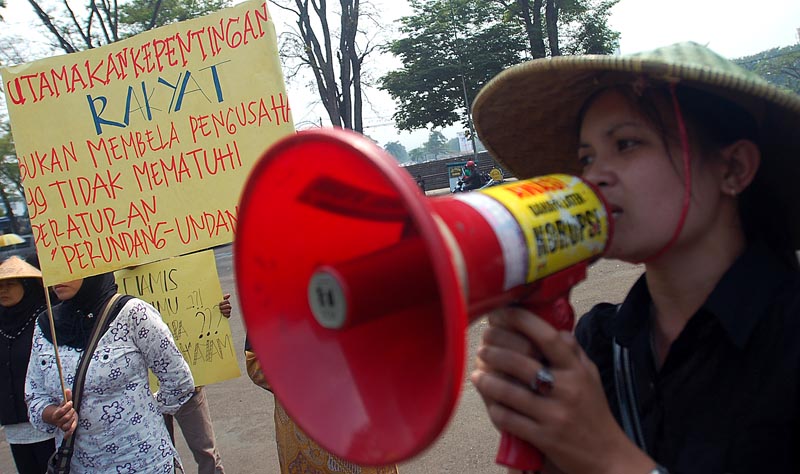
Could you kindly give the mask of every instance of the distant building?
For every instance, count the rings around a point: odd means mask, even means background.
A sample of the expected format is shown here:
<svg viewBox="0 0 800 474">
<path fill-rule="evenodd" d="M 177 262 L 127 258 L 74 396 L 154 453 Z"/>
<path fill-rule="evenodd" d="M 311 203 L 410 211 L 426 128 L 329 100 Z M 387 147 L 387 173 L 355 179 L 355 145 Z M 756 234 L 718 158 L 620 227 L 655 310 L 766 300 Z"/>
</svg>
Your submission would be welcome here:
<svg viewBox="0 0 800 474">
<path fill-rule="evenodd" d="M 459 145 L 459 149 L 461 153 L 469 153 L 473 152 L 472 142 L 466 138 L 465 133 L 461 132 L 457 132 L 458 141 Z"/>
</svg>

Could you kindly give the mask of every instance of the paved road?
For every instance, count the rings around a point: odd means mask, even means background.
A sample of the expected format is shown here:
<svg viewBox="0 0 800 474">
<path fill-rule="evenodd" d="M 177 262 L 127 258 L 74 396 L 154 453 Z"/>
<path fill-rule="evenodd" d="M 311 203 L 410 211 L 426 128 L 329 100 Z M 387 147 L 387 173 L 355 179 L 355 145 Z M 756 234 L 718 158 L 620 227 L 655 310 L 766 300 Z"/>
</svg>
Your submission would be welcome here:
<svg viewBox="0 0 800 474">
<path fill-rule="evenodd" d="M 243 377 L 207 387 L 208 394 L 219 448 L 228 474 L 279 473 L 272 420 L 273 404 L 271 395 L 252 384 L 246 375 L 241 347 L 244 336 L 244 330 L 238 311 L 231 257 L 231 246 L 216 249 L 216 259 L 222 287 L 233 292 L 234 315 L 231 320 L 232 333 L 239 349 L 239 363 Z M 430 448 L 417 457 L 402 464 L 399 469 L 402 474 L 470 473 L 493 474 L 504 472 L 493 461 L 499 437 L 487 419 L 483 405 L 465 375 L 462 394 L 457 410 L 444 433 Z M 578 314 L 582 314 L 598 301 L 620 301 L 631 284 L 641 272 L 641 268 L 612 261 L 600 261 L 590 269 L 588 279 L 573 291 L 572 301 Z M 4 436 L 0 431 L 0 474 L 15 473 L 14 465 Z M 480 333 L 485 323 L 480 320 L 473 325 L 465 336 L 468 340 L 468 356 L 470 370 Z M 188 473 L 197 472 L 190 453 L 183 440 L 178 433 L 178 448 Z"/>
</svg>

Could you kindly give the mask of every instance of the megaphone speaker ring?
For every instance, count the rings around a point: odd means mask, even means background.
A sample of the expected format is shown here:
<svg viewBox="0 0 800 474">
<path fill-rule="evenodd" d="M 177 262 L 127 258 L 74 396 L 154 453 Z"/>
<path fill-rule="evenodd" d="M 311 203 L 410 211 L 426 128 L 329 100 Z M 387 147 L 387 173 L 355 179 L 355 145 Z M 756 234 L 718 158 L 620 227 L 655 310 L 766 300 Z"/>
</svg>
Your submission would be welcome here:
<svg viewBox="0 0 800 474">
<path fill-rule="evenodd" d="M 316 130 L 297 133 L 271 146 L 252 170 L 241 197 L 234 251 L 239 298 L 249 340 L 278 399 L 299 427 L 324 448 L 345 459 L 361 465 L 382 465 L 406 460 L 429 446 L 443 430 L 455 407 L 464 378 L 466 303 L 451 253 L 431 205 L 408 174 L 389 155 L 361 135 L 341 130 Z"/>
</svg>

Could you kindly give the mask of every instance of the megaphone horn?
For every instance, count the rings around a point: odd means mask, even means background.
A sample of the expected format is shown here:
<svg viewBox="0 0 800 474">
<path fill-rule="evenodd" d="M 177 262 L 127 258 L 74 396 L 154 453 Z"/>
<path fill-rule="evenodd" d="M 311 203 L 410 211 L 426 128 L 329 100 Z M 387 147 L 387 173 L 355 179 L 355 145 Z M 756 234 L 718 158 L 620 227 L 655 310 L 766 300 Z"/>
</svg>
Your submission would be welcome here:
<svg viewBox="0 0 800 474">
<path fill-rule="evenodd" d="M 335 455 L 361 465 L 384 465 L 406 460 L 431 445 L 444 428 L 455 407 L 463 380 L 466 325 L 490 309 L 514 303 L 524 304 L 560 328 L 572 328 L 574 318 L 568 301 L 569 289 L 584 278 L 587 263 L 599 256 L 610 242 L 611 223 L 607 206 L 589 184 L 574 176 L 552 175 L 496 186 L 467 194 L 427 198 L 393 158 L 362 135 L 339 129 L 318 129 L 297 133 L 274 144 L 255 165 L 241 197 L 234 252 L 238 292 L 249 340 L 258 355 L 265 376 L 289 415 L 312 438 Z M 520 469 L 536 469 L 542 462 L 536 451 L 504 435 L 497 462 Z"/>
</svg>

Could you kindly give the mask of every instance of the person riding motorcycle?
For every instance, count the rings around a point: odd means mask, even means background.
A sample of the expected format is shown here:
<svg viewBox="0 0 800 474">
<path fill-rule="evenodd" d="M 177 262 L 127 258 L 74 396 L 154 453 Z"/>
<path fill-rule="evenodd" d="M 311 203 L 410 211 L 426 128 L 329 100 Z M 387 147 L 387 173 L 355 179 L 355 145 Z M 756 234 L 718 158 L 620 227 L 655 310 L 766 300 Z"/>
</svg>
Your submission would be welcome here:
<svg viewBox="0 0 800 474">
<path fill-rule="evenodd" d="M 464 173 L 460 179 L 461 185 L 461 190 L 468 191 L 481 188 L 485 183 L 484 177 L 479 171 L 475 162 L 471 160 L 465 164 Z"/>
</svg>

